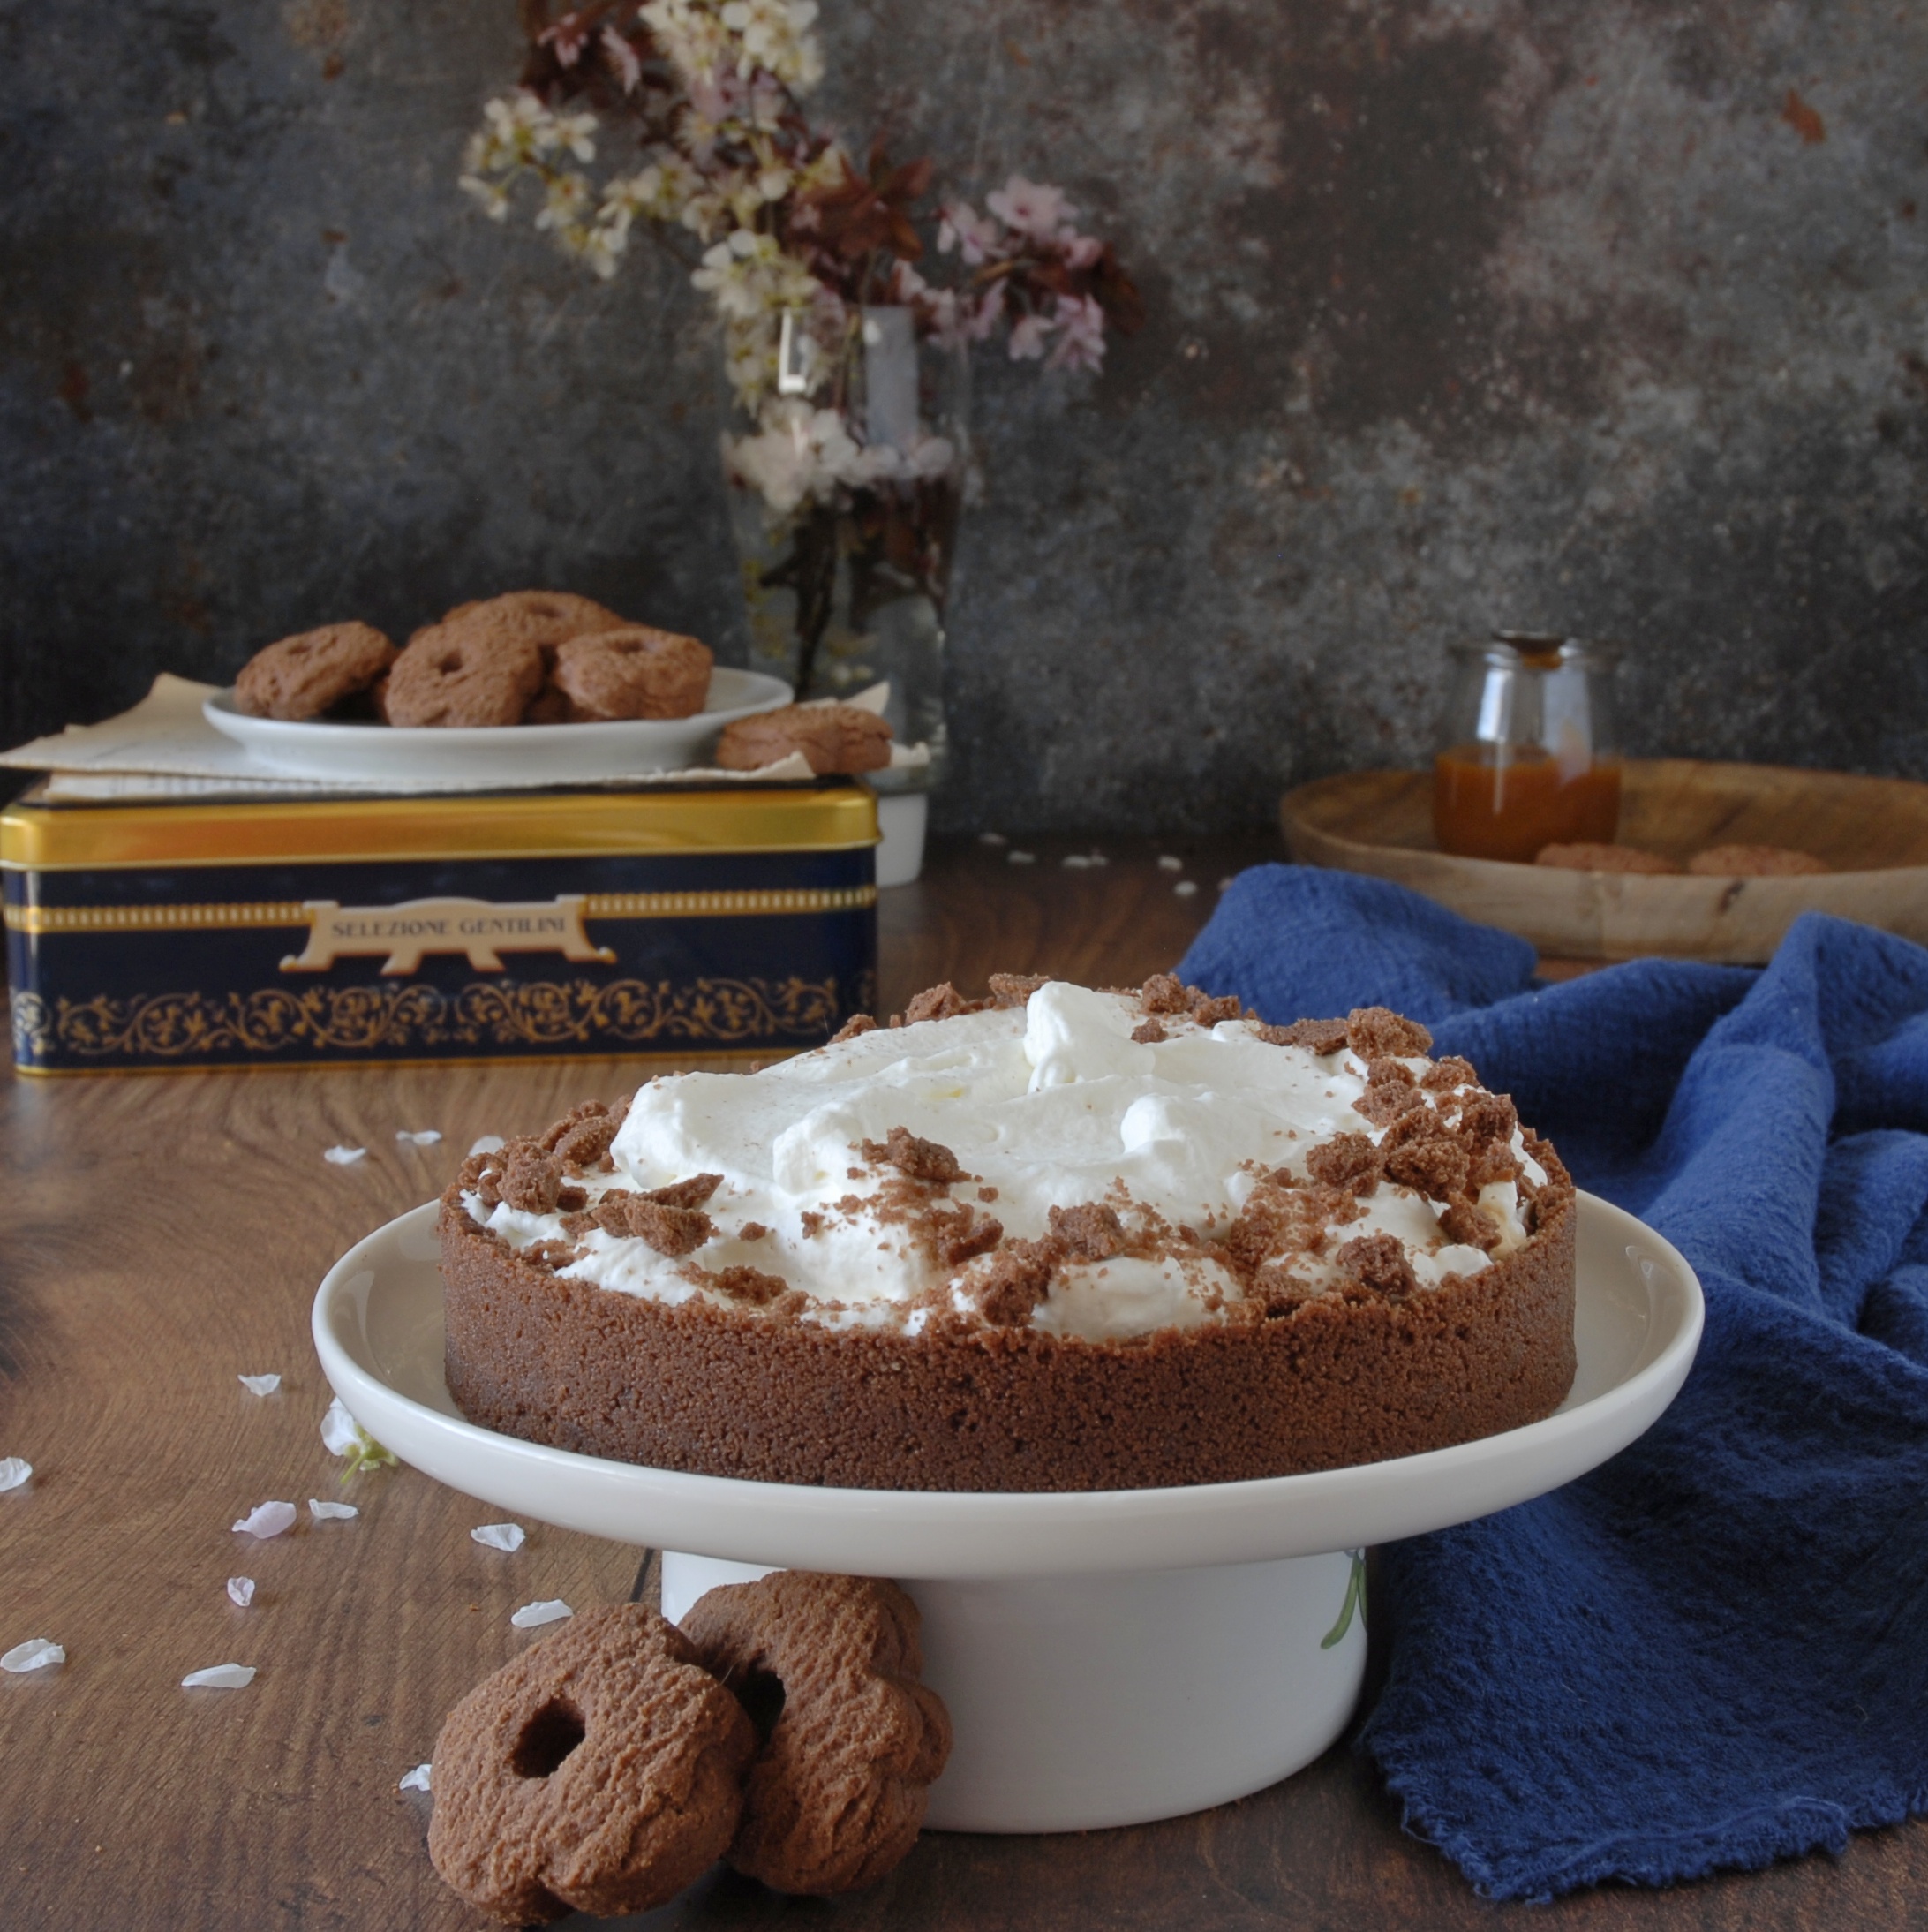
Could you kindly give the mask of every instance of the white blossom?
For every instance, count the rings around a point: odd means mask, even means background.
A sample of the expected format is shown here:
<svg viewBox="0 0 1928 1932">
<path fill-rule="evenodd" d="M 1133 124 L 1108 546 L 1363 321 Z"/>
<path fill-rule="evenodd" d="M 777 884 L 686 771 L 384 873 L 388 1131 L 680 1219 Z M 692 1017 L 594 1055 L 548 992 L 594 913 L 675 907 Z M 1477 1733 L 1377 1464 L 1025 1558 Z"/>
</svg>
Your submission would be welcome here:
<svg viewBox="0 0 1928 1932">
<path fill-rule="evenodd" d="M 349 1475 L 376 1468 L 395 1466 L 396 1458 L 365 1432 L 337 1398 L 325 1413 L 320 1426 L 321 1439 L 329 1453 L 345 1459 Z"/>
<path fill-rule="evenodd" d="M 312 1517 L 318 1521 L 350 1520 L 358 1516 L 359 1512 L 356 1506 L 338 1502 L 310 1498 L 309 1505 Z"/>
<path fill-rule="evenodd" d="M 994 191 L 986 197 L 989 210 L 1009 227 L 1036 242 L 1049 243 L 1057 240 L 1060 229 L 1075 214 L 1062 189 L 1048 185 L 1033 183 L 1019 174 L 1012 175 L 1002 190 Z"/>
<path fill-rule="evenodd" d="M 324 1151 L 324 1159 L 333 1165 L 344 1166 L 355 1164 L 365 1158 L 366 1151 L 365 1148 L 335 1145 Z"/>
<path fill-rule="evenodd" d="M 471 1530 L 471 1540 L 483 1546 L 511 1553 L 520 1549 L 526 1540 L 526 1534 L 520 1526 L 512 1522 L 480 1525 Z"/>
<path fill-rule="evenodd" d="M 432 1762 L 424 1762 L 403 1775 L 397 1789 L 429 1792 L 432 1789 Z"/>
<path fill-rule="evenodd" d="M 409 1143 L 418 1146 L 426 1146 L 439 1143 L 443 1137 L 440 1130 L 433 1129 L 412 1130 L 398 1129 L 395 1136 L 398 1143 Z"/>
<path fill-rule="evenodd" d="M 11 1456 L 0 1460 L 0 1493 L 24 1486 L 33 1475 L 33 1466 L 22 1458 Z"/>
<path fill-rule="evenodd" d="M 707 250 L 691 279 L 697 289 L 711 294 L 719 313 L 727 319 L 749 320 L 810 306 L 817 291 L 817 281 L 804 264 L 783 252 L 774 237 L 740 227 Z"/>
<path fill-rule="evenodd" d="M 226 1580 L 226 1593 L 232 1603 L 238 1607 L 245 1608 L 251 1605 L 256 1591 L 256 1585 L 253 1579 L 245 1576 L 236 1576 Z"/>
<path fill-rule="evenodd" d="M 264 1398 L 276 1392 L 280 1388 L 282 1379 L 279 1374 L 267 1374 L 258 1375 L 240 1374 L 237 1378 L 249 1392 L 257 1397 Z"/>
</svg>

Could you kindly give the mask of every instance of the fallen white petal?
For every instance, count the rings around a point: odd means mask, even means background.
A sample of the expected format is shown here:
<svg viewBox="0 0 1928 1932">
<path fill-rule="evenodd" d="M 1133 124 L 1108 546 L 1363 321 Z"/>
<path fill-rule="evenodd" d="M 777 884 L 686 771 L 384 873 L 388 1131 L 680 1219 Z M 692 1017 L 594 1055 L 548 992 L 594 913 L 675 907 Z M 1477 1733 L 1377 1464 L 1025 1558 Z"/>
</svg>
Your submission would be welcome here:
<svg viewBox="0 0 1928 1932">
<path fill-rule="evenodd" d="M 432 1763 L 425 1762 L 405 1773 L 400 1780 L 398 1788 L 406 1791 L 431 1792 Z"/>
<path fill-rule="evenodd" d="M 344 1166 L 357 1163 L 365 1158 L 366 1151 L 365 1148 L 337 1145 L 325 1150 L 323 1158 L 331 1164 Z"/>
<path fill-rule="evenodd" d="M 312 1498 L 308 1501 L 312 1515 L 317 1521 L 350 1520 L 358 1516 L 358 1507 L 337 1502 Z"/>
<path fill-rule="evenodd" d="M 1061 865 L 1066 869 L 1085 870 L 1089 868 L 1091 862 L 1087 857 L 1078 854 L 1066 854 L 1061 860 Z"/>
<path fill-rule="evenodd" d="M 1006 846 L 1008 841 L 1003 834 L 991 831 L 982 832 L 978 836 L 979 842 L 988 847 L 999 848 Z"/>
<path fill-rule="evenodd" d="M 492 1135 L 484 1135 L 477 1139 L 468 1151 L 471 1157 L 501 1151 L 506 1143 L 501 1136 Z"/>
<path fill-rule="evenodd" d="M 1108 857 L 1101 851 L 1093 850 L 1088 857 L 1088 864 L 1097 869 L 1109 865 Z"/>
<path fill-rule="evenodd" d="M 238 1689 L 246 1687 L 257 1674 L 254 1667 L 229 1663 L 191 1672 L 181 1680 L 182 1687 L 204 1687 L 227 1689 Z"/>
<path fill-rule="evenodd" d="M 245 1517 L 232 1525 L 233 1530 L 265 1539 L 282 1534 L 295 1525 L 297 1513 L 294 1505 L 287 1501 L 271 1500 L 260 1504 Z"/>
<path fill-rule="evenodd" d="M 320 1424 L 321 1439 L 331 1454 L 343 1455 L 355 1446 L 359 1431 L 359 1426 L 337 1398 L 331 1402 Z"/>
<path fill-rule="evenodd" d="M 33 1639 L 11 1648 L 0 1656 L 0 1669 L 11 1673 L 23 1673 L 64 1663 L 66 1655 L 63 1647 L 46 1639 Z"/>
<path fill-rule="evenodd" d="M 248 1391 L 258 1397 L 265 1397 L 276 1392 L 280 1388 L 282 1377 L 277 1374 L 254 1375 L 242 1374 L 237 1378 Z"/>
<path fill-rule="evenodd" d="M 1176 896 L 1187 897 L 1195 894 L 1199 888 L 1196 882 L 1189 879 L 1182 879 L 1175 885 L 1173 889 Z"/>
<path fill-rule="evenodd" d="M 410 1143 L 418 1146 L 427 1146 L 440 1143 L 442 1137 L 440 1130 L 427 1129 L 412 1131 L 403 1129 L 396 1132 L 395 1137 L 398 1142 Z"/>
<path fill-rule="evenodd" d="M 1006 852 L 1006 860 L 1008 864 L 1015 865 L 1029 865 L 1036 863 L 1036 855 L 1031 852 L 1016 849 L 1011 849 Z"/>
<path fill-rule="evenodd" d="M 571 1617 L 574 1613 L 566 1602 L 559 1599 L 535 1602 L 523 1606 L 513 1613 L 509 1620 L 516 1628 L 531 1628 Z"/>
<path fill-rule="evenodd" d="M 22 1458 L 10 1456 L 0 1460 L 0 1492 L 22 1487 L 33 1475 L 33 1466 Z"/>
<path fill-rule="evenodd" d="M 252 1604 L 256 1589 L 255 1580 L 245 1576 L 236 1576 L 227 1580 L 226 1591 L 230 1600 L 238 1607 L 247 1607 Z"/>
<path fill-rule="evenodd" d="M 520 1549 L 526 1540 L 525 1533 L 519 1525 L 508 1522 L 479 1526 L 471 1530 L 471 1540 L 486 1547 L 511 1552 Z"/>
<path fill-rule="evenodd" d="M 1160 855 L 1157 859 L 1156 864 L 1160 869 L 1174 872 L 1182 872 L 1184 868 L 1184 860 L 1179 857 L 1168 855 Z"/>
</svg>

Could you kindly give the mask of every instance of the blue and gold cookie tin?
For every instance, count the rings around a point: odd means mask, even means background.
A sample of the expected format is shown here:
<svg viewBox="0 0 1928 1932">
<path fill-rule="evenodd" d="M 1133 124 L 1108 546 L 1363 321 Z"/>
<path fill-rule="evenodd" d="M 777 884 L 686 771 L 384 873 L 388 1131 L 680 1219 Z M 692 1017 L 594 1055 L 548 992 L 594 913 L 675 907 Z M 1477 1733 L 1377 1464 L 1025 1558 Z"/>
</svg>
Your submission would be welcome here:
<svg viewBox="0 0 1928 1932">
<path fill-rule="evenodd" d="M 16 1066 L 34 1074 L 621 1055 L 779 1054 L 819 1044 L 876 999 L 876 799 L 865 788 L 828 781 L 805 787 L 131 804 L 54 800 L 39 786 L 0 815 L 0 861 Z"/>
</svg>

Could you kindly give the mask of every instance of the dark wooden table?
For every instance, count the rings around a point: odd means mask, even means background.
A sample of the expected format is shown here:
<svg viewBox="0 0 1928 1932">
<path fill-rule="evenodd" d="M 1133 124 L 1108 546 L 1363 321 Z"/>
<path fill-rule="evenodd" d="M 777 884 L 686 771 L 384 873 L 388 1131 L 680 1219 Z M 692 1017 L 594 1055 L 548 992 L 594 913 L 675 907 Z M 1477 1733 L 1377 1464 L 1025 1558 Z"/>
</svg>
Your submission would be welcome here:
<svg viewBox="0 0 1928 1932">
<path fill-rule="evenodd" d="M 308 1344 L 309 1302 L 328 1264 L 371 1227 L 438 1192 L 477 1135 L 538 1128 L 578 1098 L 621 1091 L 631 1076 L 609 1064 L 11 1082 L 4 1088 L 5 1263 L 0 1276 L 0 1451 L 36 1465 L 30 1488 L 0 1496 L 0 1647 L 45 1635 L 68 1649 L 61 1670 L 0 1679 L 0 1927 L 261 1932 L 284 1928 L 454 1928 L 480 1922 L 436 1880 L 422 1847 L 430 1800 L 396 1790 L 400 1775 L 428 1755 L 446 1708 L 527 1641 L 508 1617 L 532 1598 L 618 1601 L 653 1583 L 639 1551 L 539 1528 L 513 1557 L 478 1548 L 467 1533 L 491 1513 L 406 1469 L 339 1482 L 316 1430 L 328 1396 Z M 906 1865 L 868 1893 L 831 1902 L 785 1900 L 720 1874 L 636 1925 L 726 1928 L 792 1925 L 954 1932 L 1306 1928 L 1928 1926 L 1928 1827 L 1863 1834 L 1839 1862 L 1820 1858 L 1656 1895 L 1616 1890 L 1573 1897 L 1548 1911 L 1489 1905 L 1429 1847 L 1406 1836 L 1369 1767 L 1342 1744 L 1311 1769 L 1244 1802 L 1148 1828 L 1035 1839 L 927 1834 Z M 1108 865 L 1066 870 L 1064 844 L 1042 843 L 1030 867 L 981 845 L 939 850 L 923 882 L 884 896 L 885 1006 L 942 977 L 973 989 L 997 969 L 1125 983 L 1173 964 L 1214 905 L 1219 878 L 1277 849 L 1259 842 L 1110 846 Z M 269 1497 L 304 1506 L 296 1531 L 257 1545 L 228 1525 Z M 182 1691 L 187 1671 L 234 1659 L 260 1668 L 245 1691 Z M 353 1523 L 308 1521 L 307 1498 L 345 1496 L 362 1510 Z M 258 1579 L 252 1608 L 233 1608 L 222 1585 L 235 1573 Z M 371 1150 L 358 1166 L 326 1166 L 321 1150 L 338 1142 Z M 278 1370 L 282 1391 L 257 1400 L 235 1377 Z M 444 1139 L 422 1151 L 396 1143 L 396 1129 L 433 1127 Z M 1159 849 L 1184 857 L 1194 894 L 1154 862 Z"/>
</svg>

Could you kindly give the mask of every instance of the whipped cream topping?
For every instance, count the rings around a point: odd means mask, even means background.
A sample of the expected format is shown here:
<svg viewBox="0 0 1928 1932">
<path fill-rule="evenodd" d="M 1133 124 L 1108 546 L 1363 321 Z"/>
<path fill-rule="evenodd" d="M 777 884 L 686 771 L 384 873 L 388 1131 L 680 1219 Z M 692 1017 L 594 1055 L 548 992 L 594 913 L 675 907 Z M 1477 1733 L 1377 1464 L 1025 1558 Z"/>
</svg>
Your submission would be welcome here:
<svg viewBox="0 0 1928 1932">
<path fill-rule="evenodd" d="M 561 1240 L 576 1250 L 559 1274 L 674 1305 L 698 1297 L 745 1305 L 719 1282 L 732 1269 L 780 1278 L 788 1315 L 835 1328 L 893 1327 L 915 1336 L 935 1319 L 980 1310 L 1011 1249 L 1053 1234 L 1052 1211 L 1100 1203 L 1126 1239 L 1055 1250 L 1048 1283 L 1022 1319 L 1052 1335 L 1104 1341 L 1225 1319 L 1248 1290 L 1223 1246 L 1257 1190 L 1301 1181 L 1331 1214 L 1281 1266 L 1307 1296 L 1344 1279 L 1333 1251 L 1362 1235 L 1394 1236 L 1420 1289 L 1490 1265 L 1485 1247 L 1451 1239 L 1441 1225 L 1443 1204 L 1385 1179 L 1364 1198 L 1309 1185 L 1307 1155 L 1344 1133 L 1381 1142 L 1388 1130 L 1353 1109 L 1368 1088 L 1368 1066 L 1356 1053 L 1270 1043 L 1246 1018 L 1205 1023 L 1180 1012 L 1149 1016 L 1140 998 L 1050 981 L 1021 1004 L 866 1032 L 749 1075 L 689 1074 L 651 1081 L 636 1094 L 608 1152 L 612 1170 L 571 1177 L 594 1206 L 612 1189 L 644 1195 L 701 1174 L 722 1177 L 704 1204 L 708 1237 L 681 1255 L 561 1212 L 534 1213 L 467 1194 L 470 1214 L 514 1248 Z M 1517 1181 L 1503 1179 L 1477 1190 L 1494 1253 L 1506 1253 L 1527 1239 Z M 888 1158 L 892 1131 L 950 1152 L 962 1178 L 935 1180 Z M 1456 1107 L 1480 1089 L 1436 1084 L 1418 1097 L 1435 1111 Z M 1513 1129 L 1510 1151 L 1534 1186 L 1546 1180 Z M 1417 1083 L 1434 1062 L 1415 1055 L 1398 1062 Z"/>
</svg>

